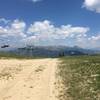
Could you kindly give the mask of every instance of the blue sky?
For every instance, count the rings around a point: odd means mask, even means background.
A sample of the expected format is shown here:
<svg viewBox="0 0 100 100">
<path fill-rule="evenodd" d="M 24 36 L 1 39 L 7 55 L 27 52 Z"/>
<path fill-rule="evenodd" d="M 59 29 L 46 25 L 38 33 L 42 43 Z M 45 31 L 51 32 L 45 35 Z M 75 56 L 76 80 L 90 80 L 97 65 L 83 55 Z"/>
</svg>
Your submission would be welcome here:
<svg viewBox="0 0 100 100">
<path fill-rule="evenodd" d="M 64 45 L 71 46 L 76 45 L 90 48 L 92 44 L 92 47 L 99 47 L 100 37 L 100 0 L 9 0 L 0 0 L 0 45 L 7 43 L 8 43 L 13 46 L 21 45 L 21 46 L 26 44 L 31 45 Z"/>
</svg>

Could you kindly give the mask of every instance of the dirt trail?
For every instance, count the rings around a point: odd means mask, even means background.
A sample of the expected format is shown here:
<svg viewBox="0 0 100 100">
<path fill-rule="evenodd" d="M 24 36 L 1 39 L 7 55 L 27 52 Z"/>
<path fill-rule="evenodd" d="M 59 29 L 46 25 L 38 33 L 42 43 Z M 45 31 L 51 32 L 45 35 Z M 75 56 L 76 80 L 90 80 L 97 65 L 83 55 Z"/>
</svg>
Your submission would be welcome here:
<svg viewBox="0 0 100 100">
<path fill-rule="evenodd" d="M 55 85 L 54 87 L 55 79 L 55 74 L 56 68 L 58 61 L 57 59 L 45 59 L 27 60 L 13 60 L 15 59 L 7 60 L 2 60 L 4 59 L 0 60 L 0 100 L 57 100 L 55 96 Z"/>
</svg>

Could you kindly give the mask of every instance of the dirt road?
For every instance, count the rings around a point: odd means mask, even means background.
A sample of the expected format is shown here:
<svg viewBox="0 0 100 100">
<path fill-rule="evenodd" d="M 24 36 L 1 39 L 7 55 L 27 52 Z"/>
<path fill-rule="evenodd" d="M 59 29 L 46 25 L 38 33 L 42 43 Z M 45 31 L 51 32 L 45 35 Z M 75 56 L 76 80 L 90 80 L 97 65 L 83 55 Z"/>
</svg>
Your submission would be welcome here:
<svg viewBox="0 0 100 100">
<path fill-rule="evenodd" d="M 55 84 L 55 74 L 56 68 L 58 61 L 57 59 L 44 59 L 26 60 L 17 60 L 11 59 L 7 60 L 1 59 L 0 62 L 0 100 L 57 100 L 55 96 L 55 91 L 56 93 L 54 82 Z"/>
</svg>

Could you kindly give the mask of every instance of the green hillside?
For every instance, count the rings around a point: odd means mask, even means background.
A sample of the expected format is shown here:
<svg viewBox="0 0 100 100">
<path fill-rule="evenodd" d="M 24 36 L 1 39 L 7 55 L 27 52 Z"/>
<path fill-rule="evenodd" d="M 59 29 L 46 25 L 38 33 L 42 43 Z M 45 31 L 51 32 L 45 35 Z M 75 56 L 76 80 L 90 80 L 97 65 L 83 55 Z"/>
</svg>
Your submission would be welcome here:
<svg viewBox="0 0 100 100">
<path fill-rule="evenodd" d="M 57 76 L 58 74 L 61 79 L 62 79 L 61 84 L 65 86 L 64 87 L 62 91 L 60 91 L 61 94 L 59 96 L 59 100 L 99 100 L 100 98 L 100 57 L 99 55 L 97 56 L 83 56 L 65 57 L 60 59 L 61 61 L 60 65 L 58 67 L 58 71 Z"/>
</svg>

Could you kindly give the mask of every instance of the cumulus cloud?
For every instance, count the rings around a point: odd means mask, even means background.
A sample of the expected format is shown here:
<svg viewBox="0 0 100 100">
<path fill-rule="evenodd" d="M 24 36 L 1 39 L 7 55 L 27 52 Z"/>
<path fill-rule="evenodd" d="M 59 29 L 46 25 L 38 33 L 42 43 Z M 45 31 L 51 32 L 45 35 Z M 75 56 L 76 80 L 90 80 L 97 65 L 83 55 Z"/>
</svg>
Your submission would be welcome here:
<svg viewBox="0 0 100 100">
<path fill-rule="evenodd" d="M 25 37 L 26 35 L 25 36 L 24 31 L 26 26 L 25 22 L 17 20 L 12 21 L 14 22 L 9 23 L 9 25 L 5 26 L 6 27 L 0 26 L 0 36 L 6 37 L 10 36 L 17 37 Z"/>
<path fill-rule="evenodd" d="M 88 30 L 89 32 L 89 28 L 85 27 L 74 27 L 70 25 L 62 25 L 59 27 L 54 26 L 50 21 L 46 20 L 45 21 L 39 22 L 39 21 L 32 24 L 31 25 L 28 30 L 27 33 L 32 34 L 40 38 L 48 39 L 46 38 L 51 39 L 49 38 L 54 39 L 64 39 L 68 37 L 74 37 L 72 38 L 77 37 L 82 37 L 87 35 L 85 34 Z"/>
<path fill-rule="evenodd" d="M 85 0 L 83 6 L 84 7 L 88 9 L 89 10 L 94 11 L 98 13 L 100 13 L 100 0 Z"/>
<path fill-rule="evenodd" d="M 100 41 L 100 35 L 96 35 L 98 36 L 92 36 L 89 38 L 88 39 L 88 40 L 92 40 L 93 42 L 96 41 Z"/>
<path fill-rule="evenodd" d="M 41 21 L 36 21 L 31 24 L 32 25 L 27 26 L 27 25 L 24 21 L 16 19 L 16 20 L 11 21 L 7 24 L 4 25 L 6 26 L 0 25 L 0 44 L 2 44 L 2 40 L 8 42 L 9 39 L 9 43 L 15 45 L 13 46 L 20 45 L 26 45 L 24 44 L 31 45 L 66 45 L 68 46 L 77 45 L 85 47 L 94 46 L 94 47 L 99 45 L 100 39 L 100 35 L 94 36 L 88 36 L 87 34 L 90 29 L 87 27 L 76 26 L 68 25 L 64 25 L 58 26 L 54 25 L 51 21 L 47 20 Z"/>
<path fill-rule="evenodd" d="M 6 23 L 10 22 L 10 20 L 6 20 L 6 19 L 1 17 L 0 19 L 0 23 L 3 22 L 4 24 L 8 24 Z"/>
</svg>

